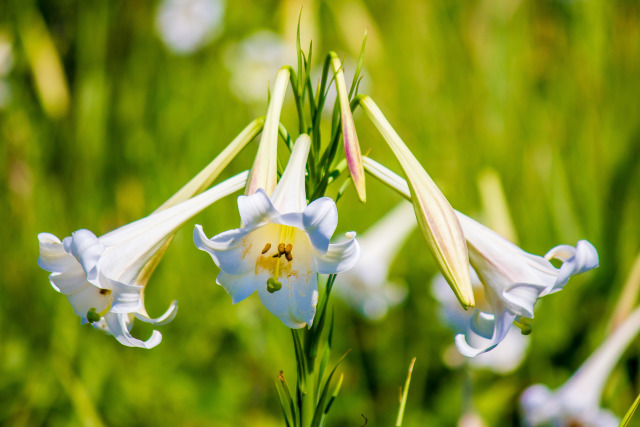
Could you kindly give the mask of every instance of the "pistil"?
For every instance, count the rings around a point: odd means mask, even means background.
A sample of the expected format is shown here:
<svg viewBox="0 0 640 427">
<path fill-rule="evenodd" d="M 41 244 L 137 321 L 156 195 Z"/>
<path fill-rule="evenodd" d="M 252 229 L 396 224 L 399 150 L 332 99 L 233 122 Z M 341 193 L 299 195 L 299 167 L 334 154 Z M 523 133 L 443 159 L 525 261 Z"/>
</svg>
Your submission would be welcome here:
<svg viewBox="0 0 640 427">
<path fill-rule="evenodd" d="M 280 232 L 280 242 L 277 247 L 277 252 L 271 257 L 277 258 L 274 267 L 274 275 L 267 280 L 267 288 L 268 292 L 273 293 L 281 289 L 282 287 L 282 283 L 278 281 L 280 273 L 280 269 L 283 255 L 290 263 L 293 259 L 292 253 L 293 243 L 284 243 L 293 241 L 295 230 L 293 227 L 287 226 L 282 226 Z M 271 244 L 267 242 L 261 254 L 265 254 L 271 248 Z"/>
</svg>

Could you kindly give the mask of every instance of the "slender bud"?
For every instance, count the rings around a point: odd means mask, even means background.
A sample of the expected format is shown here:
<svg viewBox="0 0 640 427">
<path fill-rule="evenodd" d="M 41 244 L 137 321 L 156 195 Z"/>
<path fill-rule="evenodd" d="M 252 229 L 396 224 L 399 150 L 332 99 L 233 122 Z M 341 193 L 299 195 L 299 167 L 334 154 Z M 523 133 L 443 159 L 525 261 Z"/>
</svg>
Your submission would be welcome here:
<svg viewBox="0 0 640 427">
<path fill-rule="evenodd" d="M 246 196 L 253 194 L 260 188 L 264 189 L 267 195 L 271 195 L 277 184 L 277 146 L 280 115 L 289 80 L 290 74 L 288 68 L 281 68 L 278 72 L 276 78 L 262 133 L 258 150 L 248 181 L 245 191 Z"/>
<path fill-rule="evenodd" d="M 452 207 L 433 181 L 412 153 L 389 123 L 373 100 L 367 96 L 362 96 L 360 100 L 360 104 L 390 147 L 404 170 L 409 186 L 412 201 L 418 222 L 427 243 L 443 275 L 451 287 L 462 306 L 466 309 L 475 305 L 469 272 L 469 259 L 464 235 Z"/>
<path fill-rule="evenodd" d="M 349 101 L 349 96 L 342 68 L 342 64 L 335 53 L 331 52 L 331 64 L 335 77 L 337 94 L 340 103 L 343 141 L 348 168 L 359 198 L 361 202 L 366 203 L 366 191 L 364 170 L 363 166 L 361 153 Z"/>
</svg>

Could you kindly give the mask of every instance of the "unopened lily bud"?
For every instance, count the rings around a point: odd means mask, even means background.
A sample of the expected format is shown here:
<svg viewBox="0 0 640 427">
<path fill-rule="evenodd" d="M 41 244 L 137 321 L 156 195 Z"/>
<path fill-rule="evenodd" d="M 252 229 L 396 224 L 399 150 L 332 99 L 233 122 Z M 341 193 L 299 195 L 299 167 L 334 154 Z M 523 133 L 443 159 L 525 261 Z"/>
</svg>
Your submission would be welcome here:
<svg viewBox="0 0 640 427">
<path fill-rule="evenodd" d="M 348 168 L 359 198 L 361 202 L 366 203 L 366 192 L 364 170 L 361 153 L 349 101 L 349 96 L 341 63 L 336 54 L 331 52 L 331 64 L 335 77 L 337 94 L 340 103 L 342 130 L 345 153 Z"/>
<path fill-rule="evenodd" d="M 466 243 L 463 232 L 452 207 L 439 189 L 384 116 L 373 100 L 367 96 L 362 96 L 360 100 L 360 104 L 390 147 L 404 170 L 409 186 L 411 198 L 419 225 L 427 243 L 443 275 L 451 287 L 462 306 L 466 309 L 475 305 L 472 287 L 469 274 L 469 261 Z"/>
<path fill-rule="evenodd" d="M 254 194 L 259 188 L 263 188 L 267 195 L 271 195 L 275 188 L 277 183 L 277 145 L 280 120 L 280 115 L 284 100 L 290 76 L 290 71 L 286 68 L 281 68 L 277 74 L 260 141 L 259 147 L 250 174 L 245 192 L 246 195 Z"/>
</svg>

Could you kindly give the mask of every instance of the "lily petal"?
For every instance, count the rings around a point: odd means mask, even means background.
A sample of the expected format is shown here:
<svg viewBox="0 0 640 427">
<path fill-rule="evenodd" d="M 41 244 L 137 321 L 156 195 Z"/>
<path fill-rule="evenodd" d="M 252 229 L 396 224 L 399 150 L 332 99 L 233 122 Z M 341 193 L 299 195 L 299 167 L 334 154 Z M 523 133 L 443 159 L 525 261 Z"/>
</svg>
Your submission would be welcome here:
<svg viewBox="0 0 640 427">
<path fill-rule="evenodd" d="M 112 333 L 117 340 L 122 344 L 129 347 L 138 347 L 148 349 L 154 348 L 156 346 L 161 342 L 162 336 L 160 332 L 156 330 L 153 331 L 151 337 L 145 341 L 134 338 L 129 332 L 128 323 L 128 315 L 123 313 L 108 313 L 104 317 L 110 333 Z"/>
<path fill-rule="evenodd" d="M 504 291 L 502 297 L 508 308 L 512 312 L 520 316 L 530 318 L 534 318 L 534 306 L 541 293 L 548 288 L 544 285 L 532 283 L 519 283 L 513 285 Z"/>
<path fill-rule="evenodd" d="M 327 274 L 340 273 L 351 269 L 359 260 L 361 253 L 360 247 L 357 241 L 355 232 L 350 232 L 346 233 L 348 240 L 340 243 L 330 244 L 326 253 L 323 254 L 316 251 L 316 261 L 317 271 L 322 274 Z"/>
<path fill-rule="evenodd" d="M 232 303 L 235 304 L 249 297 L 256 289 L 256 284 L 257 280 L 255 276 L 251 274 L 235 275 L 228 274 L 222 271 L 218 275 L 216 281 L 220 286 L 222 286 L 232 299 Z M 264 280 L 265 284 L 267 279 Z"/>
<path fill-rule="evenodd" d="M 84 229 L 80 229 L 72 233 L 72 236 L 66 237 L 63 241 L 64 249 L 78 260 L 86 274 L 87 278 L 92 283 L 97 277 L 97 263 L 105 249 L 95 234 L 88 230 Z M 93 283 L 97 286 L 100 286 L 99 283 Z"/>
<path fill-rule="evenodd" d="M 475 331 L 486 331 L 488 325 L 484 324 L 473 324 L 474 328 L 470 328 L 466 334 L 459 334 L 455 336 L 455 342 L 458 349 L 461 354 L 467 357 L 473 357 L 491 350 L 497 346 L 504 339 L 508 333 L 511 325 L 517 316 L 506 311 L 494 316 L 493 327 L 493 334 L 489 341 L 482 335 L 476 333 Z M 473 317 L 483 322 L 488 321 L 488 317 L 479 315 Z"/>
<path fill-rule="evenodd" d="M 38 233 L 39 249 L 40 254 L 37 262 L 40 267 L 45 270 L 55 272 L 61 272 L 74 265 L 78 263 L 77 262 L 74 257 L 65 251 L 62 242 L 55 235 L 48 233 Z"/>
<path fill-rule="evenodd" d="M 330 240 L 335 231 L 338 221 L 338 211 L 335 203 L 330 197 L 323 197 L 315 200 L 307 206 L 303 213 L 302 221 L 304 230 L 308 233 L 310 239 L 315 248 L 322 252 L 326 252 L 329 246 Z"/>
<path fill-rule="evenodd" d="M 255 193 L 249 196 L 239 196 L 237 202 L 242 223 L 247 227 L 255 227 L 262 223 L 267 222 L 272 218 L 278 215 L 278 212 L 269 198 L 263 189 L 258 189 Z"/>
<path fill-rule="evenodd" d="M 302 134 L 297 139 L 292 150 L 288 163 L 279 182 L 271 197 L 273 204 L 279 212 L 285 213 L 296 212 L 301 212 L 306 208 L 305 177 L 306 164 L 310 148 L 311 141 L 308 135 Z"/>
<path fill-rule="evenodd" d="M 177 313 L 178 307 L 178 303 L 175 299 L 170 305 L 168 309 L 160 316 L 156 318 L 150 318 L 143 307 L 139 312 L 134 313 L 136 318 L 144 322 L 152 324 L 156 326 L 161 326 L 171 322 L 175 317 Z"/>
<path fill-rule="evenodd" d="M 110 279 L 103 275 L 101 280 L 108 281 L 113 293 L 113 303 L 110 311 L 114 313 L 134 313 L 141 309 L 142 305 L 141 297 L 141 293 L 143 289 L 143 286 L 131 285 Z"/>
<path fill-rule="evenodd" d="M 245 228 L 231 230 L 221 233 L 210 239 L 205 235 L 201 225 L 195 225 L 193 237 L 195 245 L 199 249 L 209 253 L 217 266 L 230 275 L 241 275 L 251 270 L 255 267 L 249 262 L 240 262 L 246 257 L 242 256 L 248 251 L 246 246 L 252 243 L 246 239 L 248 232 Z"/>
<path fill-rule="evenodd" d="M 287 327 L 294 328 L 311 327 L 316 310 L 318 300 L 317 281 L 317 275 L 310 270 L 309 273 L 294 277 L 290 276 L 281 277 L 282 289 L 273 293 L 268 292 L 266 286 L 261 286 L 257 287 L 258 294 L 262 302 L 268 310 L 282 321 Z M 258 281 L 265 283 L 270 276 L 264 273 L 257 276 Z"/>
<path fill-rule="evenodd" d="M 544 257 L 548 259 L 558 259 L 563 261 L 556 281 L 550 293 L 560 289 L 566 284 L 571 276 L 579 274 L 595 268 L 599 266 L 599 260 L 596 248 L 589 242 L 585 240 L 579 240 L 575 248 L 568 245 L 562 245 L 551 249 Z"/>
<path fill-rule="evenodd" d="M 89 284 L 86 286 L 71 294 L 66 295 L 72 307 L 75 314 L 81 318 L 81 323 L 87 323 L 87 313 L 94 308 L 98 314 L 108 308 L 111 302 L 110 296 L 100 293 L 101 289 Z"/>
</svg>

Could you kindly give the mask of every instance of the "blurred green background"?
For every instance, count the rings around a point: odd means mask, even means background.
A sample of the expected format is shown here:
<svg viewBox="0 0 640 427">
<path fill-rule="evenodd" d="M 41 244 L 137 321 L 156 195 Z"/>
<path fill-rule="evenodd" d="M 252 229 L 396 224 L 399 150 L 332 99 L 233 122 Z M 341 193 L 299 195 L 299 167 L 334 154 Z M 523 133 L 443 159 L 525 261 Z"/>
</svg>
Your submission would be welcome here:
<svg viewBox="0 0 640 427">
<path fill-rule="evenodd" d="M 607 335 L 611 315 L 640 247 L 640 3 L 634 0 L 526 1 L 473 0 L 468 2 L 432 1 L 211 1 L 194 15 L 155 2 L 3 0 L 0 6 L 0 136 L 2 276 L 0 290 L 0 425 L 155 425 L 274 426 L 283 424 L 273 381 L 282 368 L 291 385 L 296 377 L 289 331 L 262 307 L 255 295 L 235 307 L 215 279 L 217 271 L 209 257 L 194 248 L 191 235 L 196 220 L 211 234 L 238 226 L 234 197 L 218 203 L 180 231 L 145 291 L 149 314 L 158 316 L 174 298 L 181 304 L 177 319 L 161 329 L 164 341 L 152 351 L 128 348 L 88 326 L 80 326 L 66 299 L 50 288 L 46 272 L 37 267 L 37 232 L 47 231 L 63 237 L 82 227 L 99 235 L 151 212 L 212 159 L 253 117 L 266 113 L 267 89 L 282 61 L 293 63 L 296 20 L 301 7 L 303 43 L 311 39 L 317 63 L 329 49 L 355 63 L 364 31 L 368 30 L 364 85 L 455 207 L 492 225 L 491 206 L 478 185 L 488 169 L 500 178 L 520 246 L 541 255 L 554 245 L 588 239 L 599 249 L 601 268 L 573 279 L 566 290 L 538 302 L 529 354 L 518 370 L 503 377 L 481 369 L 467 373 L 443 363 L 443 352 L 452 345 L 453 333 L 439 320 L 429 284 L 436 269 L 418 232 L 413 234 L 391 272 L 409 285 L 409 296 L 381 322 L 368 323 L 336 299 L 335 357 L 352 347 L 343 367 L 346 382 L 329 418 L 329 425 L 363 425 L 363 413 L 372 425 L 390 425 L 395 419 L 399 389 L 412 355 L 417 357 L 404 426 L 452 425 L 469 406 L 469 378 L 473 384 L 473 406 L 489 425 L 517 424 L 517 397 L 533 382 L 559 387 Z M 363 231 L 400 199 L 369 178 L 367 205 L 357 203 L 352 187 L 340 202 L 340 231 Z M 602 404 L 622 416 L 639 391 L 639 345 L 631 346 L 607 383 Z M 390 154 L 361 111 L 355 118 L 363 151 L 382 161 Z M 255 152 L 251 145 L 230 167 L 225 176 L 248 168 Z M 290 98 L 282 119 L 292 133 L 297 125 Z M 151 330 L 137 323 L 133 335 L 146 338 Z"/>
</svg>

